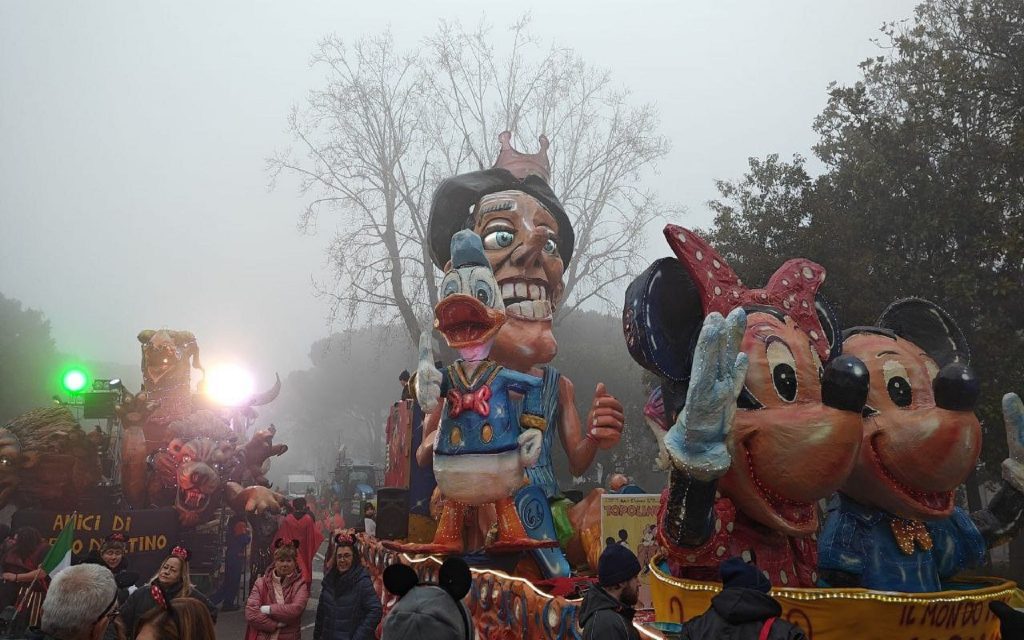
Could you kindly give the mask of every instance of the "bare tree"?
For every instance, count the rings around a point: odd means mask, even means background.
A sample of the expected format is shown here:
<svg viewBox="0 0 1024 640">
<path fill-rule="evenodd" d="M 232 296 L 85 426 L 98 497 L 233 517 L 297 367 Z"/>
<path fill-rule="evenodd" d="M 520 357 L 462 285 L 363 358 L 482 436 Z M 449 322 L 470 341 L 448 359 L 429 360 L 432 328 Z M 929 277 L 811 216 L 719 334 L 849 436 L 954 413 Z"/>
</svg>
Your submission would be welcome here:
<svg viewBox="0 0 1024 640">
<path fill-rule="evenodd" d="M 402 324 L 414 345 L 436 299 L 437 276 L 425 242 L 430 199 L 436 185 L 450 175 L 489 167 L 497 151 L 497 133 L 513 130 L 521 149 L 532 150 L 541 132 L 551 139 L 553 186 L 574 225 L 577 247 L 566 274 L 566 289 L 556 317 L 559 321 L 592 300 L 618 307 L 608 296 L 609 288 L 634 273 L 641 257 L 644 226 L 664 211 L 653 194 L 641 186 L 641 176 L 669 151 L 668 139 L 658 134 L 659 116 L 653 105 L 631 105 L 628 91 L 615 86 L 608 71 L 594 68 L 567 47 L 542 48 L 529 34 L 527 17 L 500 33 L 483 23 L 470 32 L 457 23 L 441 23 L 436 33 L 408 52 L 397 51 L 390 33 L 358 40 L 350 46 L 333 36 L 322 41 L 312 63 L 327 69 L 326 87 L 311 92 L 303 108 L 294 108 L 288 123 L 298 148 L 277 152 L 267 163 L 274 180 L 284 173 L 299 177 L 301 192 L 310 198 L 300 221 L 305 231 L 315 230 L 318 215 L 326 211 L 338 216 L 338 230 L 329 249 L 335 282 L 317 285 L 319 292 L 332 300 L 332 319 L 367 320 L 389 325 Z"/>
</svg>

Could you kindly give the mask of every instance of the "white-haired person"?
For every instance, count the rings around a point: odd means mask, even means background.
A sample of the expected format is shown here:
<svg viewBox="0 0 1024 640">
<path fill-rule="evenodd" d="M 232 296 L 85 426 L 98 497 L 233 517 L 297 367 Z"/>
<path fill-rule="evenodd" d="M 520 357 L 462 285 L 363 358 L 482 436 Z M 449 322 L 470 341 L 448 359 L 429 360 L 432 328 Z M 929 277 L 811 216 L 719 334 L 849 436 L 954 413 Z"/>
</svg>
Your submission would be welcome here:
<svg viewBox="0 0 1024 640">
<path fill-rule="evenodd" d="M 35 640 L 100 640 L 118 614 L 117 595 L 118 590 L 112 573 L 105 567 L 93 564 L 81 564 L 60 571 L 52 580 L 45 597 L 40 627 L 29 632 L 28 638 Z"/>
</svg>

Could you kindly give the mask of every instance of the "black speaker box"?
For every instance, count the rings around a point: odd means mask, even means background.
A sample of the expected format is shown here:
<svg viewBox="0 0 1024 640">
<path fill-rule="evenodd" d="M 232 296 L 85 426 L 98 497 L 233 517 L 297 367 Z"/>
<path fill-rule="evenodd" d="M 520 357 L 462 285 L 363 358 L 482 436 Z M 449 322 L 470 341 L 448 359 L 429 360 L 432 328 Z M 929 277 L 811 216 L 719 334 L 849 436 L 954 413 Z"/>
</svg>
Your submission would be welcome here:
<svg viewBox="0 0 1024 640">
<path fill-rule="evenodd" d="M 404 539 L 408 537 L 409 512 L 408 497 L 408 490 L 400 488 L 380 488 L 377 493 L 376 532 L 378 538 L 384 540 Z"/>
<path fill-rule="evenodd" d="M 114 408 L 119 394 L 111 391 L 88 392 L 82 395 L 84 408 L 83 417 L 88 419 L 114 418 L 115 414 Z"/>
</svg>

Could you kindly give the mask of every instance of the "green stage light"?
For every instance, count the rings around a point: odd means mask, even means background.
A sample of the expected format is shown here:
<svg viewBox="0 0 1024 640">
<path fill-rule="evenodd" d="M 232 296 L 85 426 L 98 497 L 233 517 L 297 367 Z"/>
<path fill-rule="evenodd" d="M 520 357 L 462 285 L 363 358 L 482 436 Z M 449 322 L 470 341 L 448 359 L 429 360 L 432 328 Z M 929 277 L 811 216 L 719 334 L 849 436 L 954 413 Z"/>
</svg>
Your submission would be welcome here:
<svg viewBox="0 0 1024 640">
<path fill-rule="evenodd" d="M 74 394 L 80 392 L 86 387 L 87 381 L 87 375 L 82 369 L 70 369 L 63 374 L 62 381 L 62 385 L 65 391 Z"/>
</svg>

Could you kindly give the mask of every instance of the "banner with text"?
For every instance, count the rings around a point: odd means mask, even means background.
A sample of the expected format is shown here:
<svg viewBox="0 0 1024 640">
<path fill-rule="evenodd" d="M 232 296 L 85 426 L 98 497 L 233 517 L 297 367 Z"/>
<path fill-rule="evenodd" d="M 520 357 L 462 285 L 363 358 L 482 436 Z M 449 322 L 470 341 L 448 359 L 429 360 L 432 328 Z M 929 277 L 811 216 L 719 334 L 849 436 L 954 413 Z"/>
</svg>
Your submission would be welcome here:
<svg viewBox="0 0 1024 640">
<path fill-rule="evenodd" d="M 106 537 L 115 532 L 124 533 L 128 550 L 127 558 L 131 569 L 145 578 L 155 572 L 174 544 L 179 542 L 179 523 L 177 514 L 173 508 L 125 511 L 91 511 L 77 513 L 73 547 L 73 562 L 77 563 L 94 550 L 98 550 Z M 46 542 L 53 544 L 68 520 L 72 518 L 73 513 L 32 509 L 22 509 L 15 512 L 12 521 L 12 530 L 27 525 L 38 530 Z"/>
</svg>

